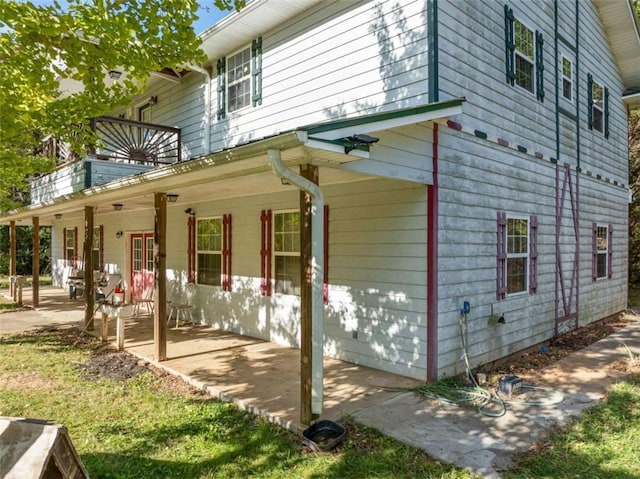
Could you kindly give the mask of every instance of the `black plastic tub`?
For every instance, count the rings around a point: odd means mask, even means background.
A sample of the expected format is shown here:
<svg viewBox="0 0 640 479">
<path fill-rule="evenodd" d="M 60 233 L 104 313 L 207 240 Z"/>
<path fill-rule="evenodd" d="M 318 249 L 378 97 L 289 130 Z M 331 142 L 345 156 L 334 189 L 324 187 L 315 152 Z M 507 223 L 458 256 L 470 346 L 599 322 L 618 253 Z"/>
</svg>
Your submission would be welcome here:
<svg viewBox="0 0 640 479">
<path fill-rule="evenodd" d="M 327 451 L 333 449 L 345 439 L 346 435 L 346 429 L 341 425 L 329 420 L 320 420 L 315 423 L 303 431 L 303 438 L 302 443 L 315 451 Z"/>
</svg>

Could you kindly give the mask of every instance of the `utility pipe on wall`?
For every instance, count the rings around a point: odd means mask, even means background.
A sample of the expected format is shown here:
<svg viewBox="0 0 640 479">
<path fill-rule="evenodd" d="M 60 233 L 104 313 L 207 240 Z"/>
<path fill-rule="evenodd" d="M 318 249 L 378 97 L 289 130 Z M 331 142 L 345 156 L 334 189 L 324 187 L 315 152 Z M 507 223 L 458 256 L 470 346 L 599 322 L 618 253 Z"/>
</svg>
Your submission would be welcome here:
<svg viewBox="0 0 640 479">
<path fill-rule="evenodd" d="M 268 162 L 275 175 L 287 181 L 301 190 L 310 195 L 312 206 L 312 218 L 311 222 L 312 234 L 312 311 L 311 315 L 312 327 L 312 382 L 311 386 L 312 392 L 311 408 L 313 414 L 321 414 L 323 401 L 323 326 L 324 314 L 323 291 L 323 277 L 324 263 L 323 246 L 324 228 L 323 219 L 324 199 L 320 188 L 312 182 L 288 168 L 282 162 L 280 150 L 274 149 L 268 149 Z"/>
<path fill-rule="evenodd" d="M 204 75 L 206 80 L 204 95 L 205 104 L 204 127 L 206 133 L 204 140 L 204 154 L 209 154 L 211 151 L 211 129 L 212 125 L 211 118 L 211 90 L 212 74 L 207 68 L 203 68 L 197 65 L 189 64 L 188 68 Z"/>
</svg>

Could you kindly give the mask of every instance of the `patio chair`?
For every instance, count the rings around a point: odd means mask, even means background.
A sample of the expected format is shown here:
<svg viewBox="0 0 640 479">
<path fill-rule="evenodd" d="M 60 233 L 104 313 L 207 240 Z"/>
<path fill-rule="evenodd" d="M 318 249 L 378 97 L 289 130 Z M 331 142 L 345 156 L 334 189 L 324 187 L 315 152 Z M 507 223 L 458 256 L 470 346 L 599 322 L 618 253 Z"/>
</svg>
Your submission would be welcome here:
<svg viewBox="0 0 640 479">
<path fill-rule="evenodd" d="M 179 292 L 177 290 L 177 284 L 173 283 L 170 294 L 168 294 L 169 301 L 168 305 L 169 309 L 167 324 L 169 324 L 174 314 L 176 315 L 176 328 L 178 328 L 180 317 L 186 322 L 186 316 L 188 316 L 191 324 L 194 322 L 192 312 L 194 300 L 196 292 L 196 287 L 194 283 L 187 283 L 183 291 Z"/>
<path fill-rule="evenodd" d="M 140 311 L 141 304 L 146 307 L 148 314 L 152 315 L 154 311 L 154 296 L 153 298 L 154 290 L 153 285 L 148 285 L 143 291 L 138 298 L 133 298 L 134 308 L 134 317 L 137 317 Z"/>
</svg>

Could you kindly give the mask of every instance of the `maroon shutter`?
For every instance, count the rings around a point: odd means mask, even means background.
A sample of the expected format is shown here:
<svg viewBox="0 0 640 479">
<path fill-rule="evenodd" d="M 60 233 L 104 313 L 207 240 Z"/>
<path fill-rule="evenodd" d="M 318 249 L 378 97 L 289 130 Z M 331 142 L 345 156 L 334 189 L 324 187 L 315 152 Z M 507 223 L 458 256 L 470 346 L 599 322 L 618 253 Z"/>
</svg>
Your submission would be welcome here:
<svg viewBox="0 0 640 479">
<path fill-rule="evenodd" d="M 612 273 L 613 243 L 613 228 L 612 224 L 608 224 L 608 231 L 607 252 L 608 256 L 607 259 L 607 275 L 608 279 L 612 279 Z"/>
<path fill-rule="evenodd" d="M 505 299 L 507 290 L 506 285 L 506 262 L 507 258 L 506 245 L 506 212 L 497 212 L 497 287 L 496 292 L 498 300 Z"/>
<path fill-rule="evenodd" d="M 65 228 L 63 228 L 63 262 L 65 267 L 68 266 L 67 250 L 66 239 L 66 235 L 67 229 Z"/>
<path fill-rule="evenodd" d="M 195 283 L 196 275 L 195 270 L 195 266 L 196 254 L 195 247 L 196 237 L 195 233 L 196 227 L 196 218 L 193 216 L 189 216 L 188 221 L 188 282 Z"/>
<path fill-rule="evenodd" d="M 535 215 L 530 216 L 530 240 L 529 263 L 529 293 L 534 295 L 537 291 L 537 261 L 538 257 L 537 246 L 537 241 L 538 223 L 536 214 Z"/>
<path fill-rule="evenodd" d="M 271 296 L 271 240 L 271 228 L 272 214 L 271 210 L 262 210 L 261 215 L 261 278 L 260 291 L 263 296 Z"/>
<path fill-rule="evenodd" d="M 323 232 L 323 262 L 324 266 L 323 275 L 323 300 L 324 304 L 328 304 L 329 286 L 329 206 L 324 204 Z"/>
<path fill-rule="evenodd" d="M 76 226 L 74 229 L 74 247 L 73 256 L 74 256 L 73 260 L 73 264 L 72 264 L 74 268 L 78 268 L 78 229 Z"/>
<path fill-rule="evenodd" d="M 99 229 L 99 255 L 98 253 L 99 259 L 99 264 L 97 265 L 93 265 L 95 270 L 97 266 L 97 268 L 100 272 L 104 271 L 104 226 L 100 224 Z"/>
<path fill-rule="evenodd" d="M 597 261 L 598 257 L 597 240 L 597 223 L 593 222 L 592 225 L 592 281 L 597 281 Z"/>
<path fill-rule="evenodd" d="M 231 214 L 223 215 L 223 247 L 222 258 L 223 262 L 222 266 L 223 272 L 222 289 L 225 291 L 231 291 L 231 279 L 232 275 L 231 268 L 231 263 L 232 253 L 231 249 L 232 241 L 232 218 Z"/>
</svg>

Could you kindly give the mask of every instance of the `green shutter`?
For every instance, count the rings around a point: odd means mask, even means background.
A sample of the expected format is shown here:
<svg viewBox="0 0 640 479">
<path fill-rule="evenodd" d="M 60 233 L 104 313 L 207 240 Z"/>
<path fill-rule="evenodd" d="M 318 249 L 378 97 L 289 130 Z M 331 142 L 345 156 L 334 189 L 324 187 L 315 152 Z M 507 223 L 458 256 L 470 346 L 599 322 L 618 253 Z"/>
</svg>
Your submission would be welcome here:
<svg viewBox="0 0 640 479">
<path fill-rule="evenodd" d="M 252 106 L 261 105 L 262 101 L 262 37 L 258 37 L 252 41 Z"/>
<path fill-rule="evenodd" d="M 593 78 L 591 74 L 587 74 L 587 105 L 588 127 L 590 130 L 593 129 Z"/>
<path fill-rule="evenodd" d="M 514 85 L 515 81 L 514 58 L 515 51 L 514 28 L 514 19 L 513 10 L 506 5 L 504 5 L 505 21 L 505 55 L 506 77 L 507 83 Z"/>
<path fill-rule="evenodd" d="M 604 90 L 604 134 L 605 138 L 609 139 L 609 89 L 605 87 Z"/>
<path fill-rule="evenodd" d="M 542 33 L 536 30 L 536 91 L 537 99 L 543 102 L 545 93 L 544 92 L 544 71 L 543 50 L 544 42 Z"/>
<path fill-rule="evenodd" d="M 226 58 L 223 57 L 217 61 L 217 119 L 219 120 L 225 118 L 226 108 L 226 87 L 225 83 L 226 71 Z"/>
</svg>

